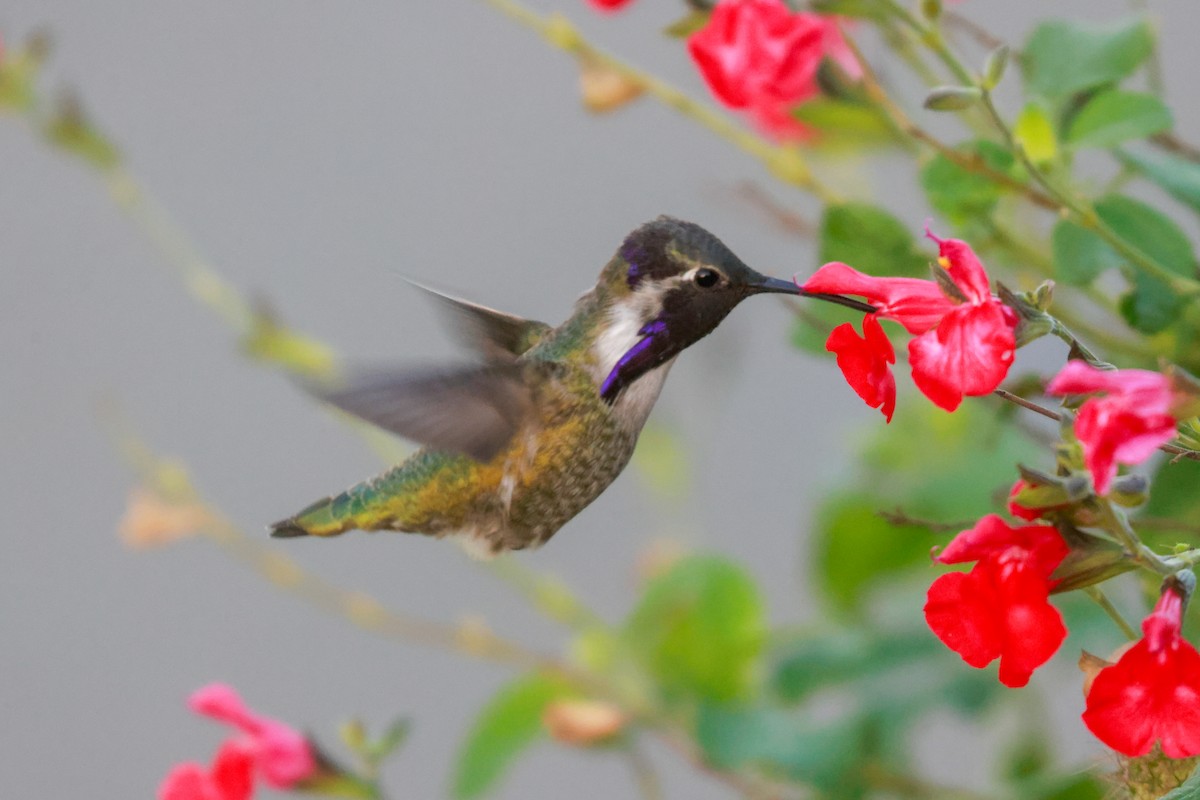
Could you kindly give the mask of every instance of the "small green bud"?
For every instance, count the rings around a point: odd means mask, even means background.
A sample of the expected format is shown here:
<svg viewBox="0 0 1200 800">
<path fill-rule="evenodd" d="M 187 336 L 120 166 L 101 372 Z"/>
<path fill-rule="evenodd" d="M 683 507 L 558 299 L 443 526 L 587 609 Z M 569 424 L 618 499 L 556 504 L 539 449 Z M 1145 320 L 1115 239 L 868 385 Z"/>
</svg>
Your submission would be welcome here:
<svg viewBox="0 0 1200 800">
<path fill-rule="evenodd" d="M 1053 322 L 1045 315 L 1040 315 L 1036 317 L 1020 319 L 1016 327 L 1014 334 L 1017 349 L 1051 333 L 1053 329 Z"/>
<path fill-rule="evenodd" d="M 982 91 L 979 87 L 967 86 L 943 86 L 932 89 L 927 95 L 923 104 L 924 108 L 936 111 L 955 111 L 967 109 L 979 102 L 982 96 Z"/>
<path fill-rule="evenodd" d="M 1144 475 L 1128 474 L 1114 479 L 1107 497 L 1113 502 L 1123 507 L 1130 508 L 1142 505 L 1149 499 L 1149 481 Z"/>
<path fill-rule="evenodd" d="M 937 21 L 941 16 L 943 9 L 943 4 L 942 0 L 921 0 L 920 7 L 922 16 L 927 20 L 931 22 Z"/>
<path fill-rule="evenodd" d="M 1001 45 L 992 51 L 986 59 L 983 72 L 983 87 L 989 91 L 995 88 L 1003 78 L 1009 60 L 1010 48 L 1006 45 Z"/>
</svg>

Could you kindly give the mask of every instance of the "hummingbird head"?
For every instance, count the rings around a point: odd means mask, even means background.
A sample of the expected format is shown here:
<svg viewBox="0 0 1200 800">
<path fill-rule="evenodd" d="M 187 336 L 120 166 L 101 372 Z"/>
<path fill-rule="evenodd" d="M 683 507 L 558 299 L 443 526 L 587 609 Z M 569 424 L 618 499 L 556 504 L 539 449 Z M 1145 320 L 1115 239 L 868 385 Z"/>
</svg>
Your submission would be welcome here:
<svg viewBox="0 0 1200 800">
<path fill-rule="evenodd" d="M 680 352 L 711 332 L 739 302 L 752 295 L 766 293 L 806 294 L 792 282 L 764 276 L 747 266 L 713 234 L 693 223 L 664 216 L 643 225 L 629 234 L 600 279 L 611 292 L 606 323 L 597 342 L 604 368 L 608 370 L 600 386 L 601 397 L 613 404 L 620 393 L 643 375 L 675 358 Z"/>
</svg>

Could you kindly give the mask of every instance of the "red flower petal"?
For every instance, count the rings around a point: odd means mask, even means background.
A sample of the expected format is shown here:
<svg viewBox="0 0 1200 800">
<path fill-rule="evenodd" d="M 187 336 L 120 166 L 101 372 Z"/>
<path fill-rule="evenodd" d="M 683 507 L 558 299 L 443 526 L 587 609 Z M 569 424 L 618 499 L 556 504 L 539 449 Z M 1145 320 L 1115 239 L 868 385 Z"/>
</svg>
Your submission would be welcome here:
<svg viewBox="0 0 1200 800">
<path fill-rule="evenodd" d="M 1055 653 L 1067 634 L 1060 614 L 1048 601 L 1049 584 L 1047 579 L 1019 562 L 1000 563 L 992 559 L 981 560 L 969 573 L 952 573 L 939 577 L 929 589 L 925 611 L 926 620 L 933 632 L 970 665 L 981 668 L 996 658 L 1000 659 L 999 679 L 1004 685 L 1016 688 L 1027 684 L 1032 672 Z"/>
<path fill-rule="evenodd" d="M 896 397 L 896 383 L 889 365 L 895 363 L 894 351 L 875 315 L 866 315 L 863 324 L 864 335 L 861 339 L 850 323 L 839 325 L 832 331 L 826 343 L 826 349 L 836 354 L 838 365 L 850 385 L 869 407 L 880 409 L 889 423 L 892 419 Z"/>
<path fill-rule="evenodd" d="M 822 266 L 800 287 L 809 292 L 858 295 L 864 297 L 877 307 L 879 316 L 897 321 L 911 333 L 918 334 L 929 330 L 956 306 L 933 281 L 910 278 L 881 278 L 864 274 L 841 262 L 832 262 Z"/>
<path fill-rule="evenodd" d="M 214 759 L 211 771 L 206 771 L 201 765 L 189 762 L 175 766 L 168 774 L 160 786 L 158 793 L 159 800 L 249 800 L 253 793 L 253 780 L 254 758 L 253 750 L 246 742 L 231 740 L 223 744 Z"/>
<path fill-rule="evenodd" d="M 828 32 L 832 22 L 817 15 L 791 12 L 780 0 L 725 0 L 716 5 L 706 26 L 689 37 L 688 49 L 701 74 L 716 97 L 732 109 L 750 109 L 762 105 L 776 107 L 793 105 L 816 93 L 815 75 L 828 43 L 835 44 Z"/>
<path fill-rule="evenodd" d="M 964 395 L 977 396 L 991 393 L 1005 377 L 1014 357 L 1015 343 L 1013 327 L 997 301 L 978 305 L 961 305 L 949 311 L 936 328 L 917 337 L 909 343 L 909 358 L 914 380 L 920 390 L 938 406 L 948 411 L 956 410 Z"/>
<path fill-rule="evenodd" d="M 587 0 L 593 7 L 606 12 L 618 10 L 629 4 L 632 0 Z"/>
<path fill-rule="evenodd" d="M 247 708 L 234 689 L 223 684 L 211 684 L 196 691 L 190 699 L 190 706 L 195 711 L 240 729 L 254 748 L 257 763 L 267 784 L 275 788 L 289 788 L 311 776 L 318 768 L 308 740 L 300 733 L 280 722 L 254 713 Z"/>
<path fill-rule="evenodd" d="M 939 263 L 950 275 L 956 285 L 970 303 L 988 303 L 991 299 L 991 295 L 988 276 L 982 264 L 970 246 L 965 241 L 954 239 L 942 239 L 933 234 L 927 227 L 925 232 L 927 237 L 936 242 L 939 247 Z"/>
<path fill-rule="evenodd" d="M 1175 401 L 1169 379 L 1161 374 L 1144 370 L 1099 370 L 1081 361 L 1072 360 L 1047 385 L 1047 393 L 1057 395 L 1104 391 L 1110 393 L 1105 397 L 1088 399 L 1081 407 L 1075 425 L 1075 432 L 1083 447 L 1085 463 L 1092 475 L 1096 492 L 1101 495 L 1107 492 L 1120 464 L 1137 464 L 1149 458 L 1158 447 L 1174 437 L 1176 420 L 1170 413 Z"/>
<path fill-rule="evenodd" d="M 1155 610 L 1143 623 L 1143 637 L 1112 666 L 1102 670 L 1096 678 L 1088 695 L 1082 721 L 1106 745 L 1128 756 L 1140 756 L 1149 752 L 1156 741 L 1160 742 L 1164 754 L 1171 758 L 1184 758 L 1200 754 L 1200 656 L 1194 647 L 1180 636 L 1182 601 L 1172 590 L 1163 593 Z"/>
<path fill-rule="evenodd" d="M 1069 552 L 1069 548 L 1059 532 L 1053 526 L 1037 525 L 1010 526 L 999 515 L 989 514 L 979 520 L 973 528 L 962 531 L 939 553 L 935 560 L 947 564 L 986 560 L 1005 562 L 1018 559 L 1040 576 L 1048 578 Z"/>
</svg>

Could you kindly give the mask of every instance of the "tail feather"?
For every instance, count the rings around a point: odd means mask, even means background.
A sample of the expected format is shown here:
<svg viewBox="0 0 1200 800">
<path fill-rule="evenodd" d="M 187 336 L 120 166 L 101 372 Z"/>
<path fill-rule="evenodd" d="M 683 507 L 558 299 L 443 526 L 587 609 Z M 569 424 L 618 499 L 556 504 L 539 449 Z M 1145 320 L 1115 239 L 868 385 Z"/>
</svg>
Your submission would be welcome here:
<svg viewBox="0 0 1200 800">
<path fill-rule="evenodd" d="M 333 497 L 327 497 L 311 504 L 295 515 L 275 523 L 269 526 L 270 536 L 277 538 L 293 538 L 311 535 L 320 536 L 332 536 L 342 533 L 355 527 L 352 515 L 346 513 L 347 500 L 346 493 Z"/>
</svg>

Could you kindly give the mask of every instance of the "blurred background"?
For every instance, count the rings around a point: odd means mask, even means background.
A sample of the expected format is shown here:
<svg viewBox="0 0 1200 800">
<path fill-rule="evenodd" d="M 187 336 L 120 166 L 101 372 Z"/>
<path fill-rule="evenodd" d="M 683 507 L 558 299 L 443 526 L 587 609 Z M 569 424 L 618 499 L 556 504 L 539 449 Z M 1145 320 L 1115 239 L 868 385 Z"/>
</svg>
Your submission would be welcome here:
<svg viewBox="0 0 1200 800">
<path fill-rule="evenodd" d="M 114 2 L 7 0 L 0 8 L 0 35 L 11 45 L 41 27 L 54 39 L 48 84 L 72 86 L 133 170 L 237 289 L 266 300 L 284 320 L 357 360 L 433 364 L 462 357 L 432 309 L 402 278 L 429 283 L 510 312 L 558 323 L 630 229 L 662 212 L 703 223 L 753 267 L 781 277 L 815 270 L 815 250 L 746 197 L 748 181 L 799 215 L 816 215 L 817 202 L 769 181 L 760 163 L 649 99 L 609 116 L 593 117 L 579 105 L 575 62 L 481 3 Z M 115 532 L 134 479 L 101 426 L 98 407 L 114 401 L 152 447 L 185 461 L 203 495 L 250 532 L 381 469 L 377 454 L 279 374 L 243 359 L 229 330 L 190 297 L 160 255 L 120 212 L 90 169 L 42 145 L 18 119 L 0 117 L 0 223 L 4 277 L 0 298 L 0 491 L 7 520 L 0 578 L 0 784 L 11 797 L 148 797 L 173 762 L 208 759 L 222 732 L 185 711 L 186 694 L 212 679 L 233 683 L 255 707 L 333 742 L 336 723 L 353 714 L 377 727 L 402 714 L 415 723 L 410 741 L 388 768 L 386 784 L 394 797 L 444 797 L 454 752 L 480 706 L 512 674 L 502 667 L 377 638 L 275 589 L 203 539 L 140 554 L 121 547 Z M 804 556 L 811 508 L 849 472 L 858 441 L 883 421 L 854 397 L 830 359 L 803 354 L 788 345 L 791 314 L 783 302 L 762 300 L 745 305 L 676 365 L 652 419 L 687 456 L 680 490 L 666 501 L 644 491 L 631 470 L 542 550 L 519 556 L 529 567 L 556 573 L 607 618 L 625 614 L 637 592 L 636 562 L 655 539 L 670 538 L 744 563 L 764 587 L 773 622 L 818 623 Z M 417 537 L 359 535 L 277 543 L 314 573 L 415 614 L 449 622 L 483 612 L 495 631 L 548 651 L 561 646 L 562 634 L 455 547 Z M 580 0 L 530 3 L 567 14 L 593 42 L 705 98 L 686 52 L 659 33 L 681 13 L 680 3 L 640 0 L 619 16 L 600 16 Z M 544 745 L 519 763 L 495 796 L 633 796 L 627 764 L 617 759 Z M 866 164 L 828 157 L 819 169 L 851 195 L 874 195 L 915 231 L 930 215 L 907 165 L 884 157 Z M 976 785 L 987 783 L 976 766 L 1006 720 L 971 726 L 949 717 L 930 720 L 918 749 L 935 776 Z M 969 0 L 958 9 L 999 36 L 1019 42 L 1039 16 L 1114 18 L 1138 3 Z M 1162 51 L 1179 132 L 1195 131 L 1197 110 L 1182 79 L 1200 66 L 1193 43 L 1200 7 L 1178 0 L 1153 4 L 1167 20 Z M 1062 756 L 1085 764 L 1100 751 L 1076 720 L 1082 704 L 1070 663 L 1055 663 L 1067 688 L 1054 703 Z M 723 798 L 731 791 L 657 749 L 669 797 Z"/>
</svg>

